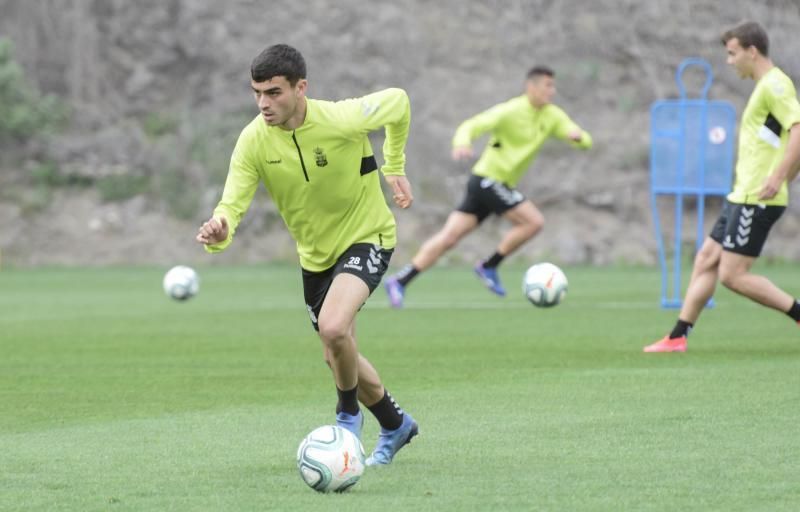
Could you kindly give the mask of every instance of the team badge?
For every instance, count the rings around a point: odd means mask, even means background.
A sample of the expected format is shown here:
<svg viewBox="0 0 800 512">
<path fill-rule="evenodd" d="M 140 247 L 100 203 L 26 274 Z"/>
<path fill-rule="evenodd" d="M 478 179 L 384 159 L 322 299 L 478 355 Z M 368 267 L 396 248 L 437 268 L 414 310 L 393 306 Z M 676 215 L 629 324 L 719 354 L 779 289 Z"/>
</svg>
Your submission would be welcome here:
<svg viewBox="0 0 800 512">
<path fill-rule="evenodd" d="M 328 163 L 327 158 L 322 148 L 316 147 L 314 150 L 314 155 L 317 167 L 325 167 Z"/>
</svg>

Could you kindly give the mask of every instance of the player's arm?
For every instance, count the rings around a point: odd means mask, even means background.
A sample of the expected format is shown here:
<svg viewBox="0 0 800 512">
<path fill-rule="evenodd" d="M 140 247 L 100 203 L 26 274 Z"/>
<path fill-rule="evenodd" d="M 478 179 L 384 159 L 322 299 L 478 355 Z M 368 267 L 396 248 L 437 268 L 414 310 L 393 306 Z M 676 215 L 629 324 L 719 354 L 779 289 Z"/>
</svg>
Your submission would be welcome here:
<svg viewBox="0 0 800 512">
<path fill-rule="evenodd" d="M 778 193 L 784 182 L 789 183 L 795 178 L 800 168 L 800 123 L 794 125 L 790 128 L 787 146 L 780 162 L 775 169 L 765 181 L 761 191 L 759 194 L 759 199 L 769 200 Z"/>
<path fill-rule="evenodd" d="M 361 97 L 340 102 L 341 127 L 353 138 L 360 140 L 365 134 L 385 127 L 385 140 L 383 148 L 384 165 L 380 169 L 384 175 L 404 176 L 405 172 L 405 147 L 409 132 L 410 120 L 410 104 L 408 96 L 404 90 L 397 88 L 390 88 Z"/>
<path fill-rule="evenodd" d="M 500 124 L 506 112 L 505 104 L 500 104 L 478 114 L 462 122 L 457 128 L 452 140 L 452 159 L 458 161 L 471 159 L 474 155 L 474 151 L 472 146 L 472 142 L 484 134 L 491 131 Z"/>
<path fill-rule="evenodd" d="M 786 182 L 791 182 L 796 178 L 798 174 L 800 174 L 800 160 L 796 161 L 795 165 L 787 179 L 788 181 Z M 799 131 L 800 131 L 800 127 L 794 127 Z"/>
<path fill-rule="evenodd" d="M 222 251 L 230 245 L 237 226 L 251 203 L 259 182 L 259 176 L 257 170 L 251 164 L 247 149 L 248 143 L 241 135 L 233 153 L 221 201 L 215 209 L 211 218 L 201 226 L 196 237 L 197 241 L 204 244 L 207 252 L 213 253 Z"/>
<path fill-rule="evenodd" d="M 782 159 L 765 181 L 759 194 L 759 199 L 769 200 L 778 193 L 785 182 L 791 182 L 798 173 L 798 163 L 800 159 L 800 106 L 795 89 L 790 85 L 789 87 L 775 88 L 777 87 L 768 88 L 767 102 L 771 113 L 782 126 L 786 126 L 789 131 L 789 135 L 786 148 Z"/>
<path fill-rule="evenodd" d="M 568 115 L 560 110 L 557 115 L 557 122 L 554 129 L 554 136 L 559 139 L 567 142 L 573 147 L 581 149 L 591 149 L 593 142 L 591 135 L 585 130 L 584 130 L 568 117 Z"/>
<path fill-rule="evenodd" d="M 413 201 L 411 186 L 405 175 L 405 147 L 409 133 L 410 119 L 410 101 L 405 91 L 398 88 L 390 88 L 355 99 L 342 102 L 345 114 L 345 126 L 359 136 L 364 136 L 369 132 L 385 127 L 385 138 L 383 149 L 384 164 L 381 168 L 382 174 L 392 190 L 394 202 L 402 208 L 408 208 Z"/>
</svg>

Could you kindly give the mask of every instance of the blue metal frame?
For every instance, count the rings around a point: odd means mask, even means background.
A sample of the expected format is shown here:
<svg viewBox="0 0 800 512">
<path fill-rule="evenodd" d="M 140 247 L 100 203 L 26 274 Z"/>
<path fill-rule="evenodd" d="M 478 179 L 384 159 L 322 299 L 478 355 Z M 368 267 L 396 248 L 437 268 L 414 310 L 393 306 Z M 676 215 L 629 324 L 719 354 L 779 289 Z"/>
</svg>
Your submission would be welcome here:
<svg viewBox="0 0 800 512">
<path fill-rule="evenodd" d="M 684 196 L 693 196 L 697 198 L 697 221 L 696 250 L 700 249 L 704 236 L 703 222 L 706 196 L 724 196 L 730 191 L 733 173 L 733 137 L 735 130 L 735 109 L 729 102 L 709 101 L 707 95 L 713 80 L 712 68 L 707 61 L 697 58 L 687 58 L 680 64 L 676 73 L 676 80 L 680 94 L 680 99 L 656 101 L 651 108 L 651 144 L 650 148 L 651 178 L 651 204 L 658 247 L 659 261 L 662 272 L 661 305 L 665 308 L 679 308 L 681 304 L 681 250 Z M 673 256 L 673 273 L 672 296 L 668 295 L 669 283 L 669 271 L 666 252 L 656 200 L 659 195 L 675 195 L 675 226 Z M 720 168 L 710 169 L 707 175 L 706 162 L 708 151 L 709 115 L 712 111 L 726 119 L 727 128 L 723 162 Z M 664 184 L 657 173 L 658 166 L 657 145 L 658 140 L 677 144 L 676 171 L 672 182 Z M 698 99 L 688 99 L 683 80 L 684 71 L 691 66 L 700 66 L 705 72 L 706 78 Z M 661 109 L 678 110 L 678 130 L 664 130 L 655 125 Z M 700 122 L 699 132 L 702 136 L 690 139 L 687 135 L 687 123 L 688 111 L 698 109 Z M 690 183 L 686 183 L 687 174 L 691 168 L 699 172 Z M 690 143 L 696 157 L 693 161 L 687 162 L 687 152 Z M 715 183 L 709 183 L 709 176 L 714 179 Z"/>
</svg>

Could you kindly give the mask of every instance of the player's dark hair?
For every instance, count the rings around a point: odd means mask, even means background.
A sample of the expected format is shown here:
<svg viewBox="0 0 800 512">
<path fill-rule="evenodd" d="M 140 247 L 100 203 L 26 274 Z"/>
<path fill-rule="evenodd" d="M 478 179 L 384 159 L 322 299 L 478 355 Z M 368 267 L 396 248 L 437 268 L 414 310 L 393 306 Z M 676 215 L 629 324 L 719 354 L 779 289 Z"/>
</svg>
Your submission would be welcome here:
<svg viewBox="0 0 800 512">
<path fill-rule="evenodd" d="M 251 68 L 251 76 L 254 82 L 263 82 L 277 76 L 284 76 L 292 86 L 296 84 L 298 80 L 306 78 L 306 66 L 305 61 L 301 53 L 291 46 L 284 44 L 277 44 L 269 47 L 264 50 L 252 61 Z"/>
<path fill-rule="evenodd" d="M 723 33 L 721 37 L 721 41 L 723 45 L 727 44 L 729 40 L 737 38 L 742 48 L 746 49 L 753 46 L 766 58 L 769 54 L 769 40 L 766 32 L 762 26 L 756 22 L 750 21 L 745 21 Z"/>
<path fill-rule="evenodd" d="M 555 72 L 550 68 L 546 66 L 535 66 L 529 70 L 527 74 L 527 80 L 534 80 L 542 76 L 547 76 L 553 78 L 555 77 Z"/>
</svg>

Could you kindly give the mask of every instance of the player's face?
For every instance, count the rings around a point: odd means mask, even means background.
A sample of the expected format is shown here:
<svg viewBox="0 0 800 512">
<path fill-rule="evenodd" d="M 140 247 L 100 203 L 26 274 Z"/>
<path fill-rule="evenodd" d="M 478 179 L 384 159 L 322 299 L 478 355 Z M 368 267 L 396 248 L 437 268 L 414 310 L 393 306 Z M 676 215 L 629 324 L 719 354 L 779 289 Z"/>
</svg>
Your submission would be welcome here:
<svg viewBox="0 0 800 512">
<path fill-rule="evenodd" d="M 751 47 L 747 49 L 742 48 L 738 38 L 733 38 L 726 41 L 727 59 L 727 63 L 735 68 L 740 77 L 745 78 L 751 78 L 753 74 L 754 53 L 755 49 Z"/>
<path fill-rule="evenodd" d="M 256 82 L 251 79 L 251 85 L 257 105 L 265 122 L 272 126 L 283 126 L 298 114 L 298 106 L 304 97 L 307 84 L 306 79 L 300 79 L 293 87 L 284 76 L 277 76 L 263 82 Z"/>
<path fill-rule="evenodd" d="M 538 108 L 551 103 L 556 91 L 555 82 L 554 78 L 546 75 L 540 75 L 526 81 L 526 93 L 529 100 L 534 107 Z"/>
</svg>

